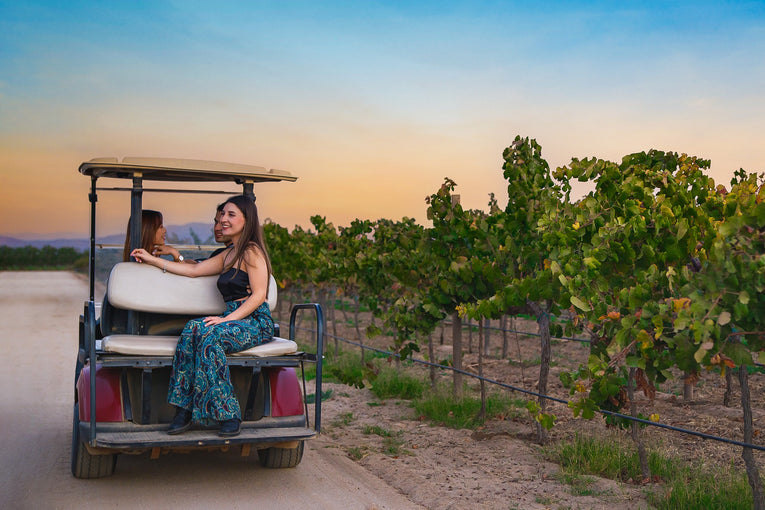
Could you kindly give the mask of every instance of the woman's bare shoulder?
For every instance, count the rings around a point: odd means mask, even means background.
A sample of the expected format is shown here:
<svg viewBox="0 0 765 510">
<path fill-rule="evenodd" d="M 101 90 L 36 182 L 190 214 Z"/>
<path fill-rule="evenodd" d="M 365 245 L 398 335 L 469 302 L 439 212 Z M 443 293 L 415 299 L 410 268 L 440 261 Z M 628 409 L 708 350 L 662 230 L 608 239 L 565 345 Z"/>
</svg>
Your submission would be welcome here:
<svg viewBox="0 0 765 510">
<path fill-rule="evenodd" d="M 255 244 L 255 243 L 250 242 L 244 252 L 244 262 L 249 266 L 256 266 L 261 264 L 265 261 L 265 257 L 262 249 Z"/>
</svg>

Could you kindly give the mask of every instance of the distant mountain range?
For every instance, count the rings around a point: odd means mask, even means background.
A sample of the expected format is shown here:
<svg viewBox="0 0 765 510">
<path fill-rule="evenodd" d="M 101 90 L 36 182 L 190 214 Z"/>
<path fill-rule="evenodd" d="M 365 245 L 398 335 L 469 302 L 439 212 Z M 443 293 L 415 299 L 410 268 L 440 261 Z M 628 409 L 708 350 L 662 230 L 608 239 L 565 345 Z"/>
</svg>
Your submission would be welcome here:
<svg viewBox="0 0 765 510">
<path fill-rule="evenodd" d="M 212 235 L 212 224 L 198 222 L 177 226 L 167 226 L 167 244 L 215 244 Z M 70 247 L 83 251 L 89 249 L 89 241 L 88 237 L 74 238 L 27 240 L 0 235 L 0 246 L 6 246 L 14 248 L 28 246 L 39 248 L 47 245 L 55 248 Z M 124 233 L 101 236 L 97 234 L 96 242 L 102 244 L 123 244 L 126 237 Z"/>
</svg>

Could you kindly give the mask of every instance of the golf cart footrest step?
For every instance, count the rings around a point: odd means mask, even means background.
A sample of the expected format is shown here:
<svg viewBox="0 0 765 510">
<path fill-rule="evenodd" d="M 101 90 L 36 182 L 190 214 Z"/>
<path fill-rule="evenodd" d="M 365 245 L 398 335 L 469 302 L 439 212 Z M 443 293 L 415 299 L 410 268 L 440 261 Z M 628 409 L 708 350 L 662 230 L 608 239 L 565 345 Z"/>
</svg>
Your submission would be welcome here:
<svg viewBox="0 0 765 510">
<path fill-rule="evenodd" d="M 172 436 L 163 431 L 127 432 L 104 432 L 97 435 L 97 447 L 114 448 L 178 447 L 211 446 L 244 443 L 271 443 L 295 441 L 310 439 L 316 436 L 316 432 L 312 429 L 301 427 L 287 427 L 262 429 L 250 428 L 242 428 L 240 435 L 233 437 L 219 437 L 217 429 L 193 429 L 180 435 Z"/>
</svg>

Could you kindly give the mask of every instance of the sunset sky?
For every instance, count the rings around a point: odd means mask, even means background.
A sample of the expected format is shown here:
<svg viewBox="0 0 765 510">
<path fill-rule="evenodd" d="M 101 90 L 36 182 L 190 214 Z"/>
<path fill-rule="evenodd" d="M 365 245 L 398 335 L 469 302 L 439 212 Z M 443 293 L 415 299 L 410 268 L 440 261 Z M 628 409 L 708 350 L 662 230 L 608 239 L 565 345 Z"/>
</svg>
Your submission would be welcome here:
<svg viewBox="0 0 765 510">
<path fill-rule="evenodd" d="M 491 191 L 504 206 L 506 189 L 501 170 L 501 153 L 517 134 L 536 138 L 552 168 L 567 164 L 572 158 L 597 156 L 618 161 L 624 154 L 655 148 L 711 158 L 711 177 L 727 186 L 734 170 L 765 171 L 765 2 L 516 2 L 486 1 L 370 2 L 150 1 L 108 2 L 0 0 L 0 234 L 23 238 L 83 236 L 88 230 L 88 180 L 76 171 L 81 162 L 98 156 L 153 156 L 226 161 L 289 170 L 299 181 L 256 186 L 261 215 L 290 228 L 319 213 L 336 225 L 348 225 L 353 218 L 414 218 L 425 223 L 425 197 L 436 191 L 446 176 L 456 181 L 465 207 L 485 208 Z M 158 201 L 154 195 L 144 205 L 164 211 L 166 225 L 210 220 L 217 198 Z M 101 234 L 122 232 L 128 215 L 127 194 L 103 193 L 99 197 Z"/>
</svg>

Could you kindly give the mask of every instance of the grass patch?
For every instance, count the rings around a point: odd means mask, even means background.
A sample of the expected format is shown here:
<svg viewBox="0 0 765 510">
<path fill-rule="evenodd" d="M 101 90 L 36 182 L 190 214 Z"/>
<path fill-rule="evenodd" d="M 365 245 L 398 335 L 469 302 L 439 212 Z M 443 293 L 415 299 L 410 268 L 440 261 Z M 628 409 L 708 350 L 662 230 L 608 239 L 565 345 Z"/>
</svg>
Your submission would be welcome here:
<svg viewBox="0 0 765 510">
<path fill-rule="evenodd" d="M 561 473 L 558 479 L 563 483 L 570 486 L 570 493 L 575 496 L 597 496 L 602 495 L 605 491 L 598 491 L 592 487 L 595 482 L 594 478 L 590 476 L 575 474 L 571 474 Z"/>
<path fill-rule="evenodd" d="M 404 442 L 400 437 L 404 434 L 401 432 L 395 432 L 388 430 L 376 425 L 366 425 L 362 430 L 365 435 L 377 435 L 383 438 L 383 442 L 382 453 L 391 456 L 397 456 L 403 453 L 409 453 L 402 448 Z"/>
<path fill-rule="evenodd" d="M 365 435 L 370 435 L 374 434 L 383 437 L 392 437 L 396 434 L 393 432 L 382 428 L 382 427 L 375 425 L 366 425 L 362 430 Z"/>
<path fill-rule="evenodd" d="M 341 351 L 337 357 L 328 355 L 324 360 L 322 370 L 324 382 L 336 382 L 359 388 L 363 388 L 366 375 L 365 367 L 360 364 L 360 356 Z M 316 364 L 311 364 L 304 367 L 306 378 L 308 380 L 313 380 L 316 376 Z"/>
<path fill-rule="evenodd" d="M 732 466 L 728 469 L 716 468 L 716 469 L 691 466 L 674 459 L 668 459 L 660 466 L 651 466 L 652 473 L 658 474 L 665 482 L 665 491 L 652 493 L 648 499 L 659 510 L 680 508 L 687 509 L 707 509 L 711 508 L 744 509 L 753 509 L 753 497 L 745 472 Z"/>
<path fill-rule="evenodd" d="M 323 381 L 340 383 L 359 388 L 373 386 L 372 381 L 376 381 L 379 373 L 383 373 L 383 380 L 379 383 L 380 390 L 385 396 L 377 395 L 381 398 L 399 397 L 404 398 L 413 398 L 407 395 L 417 391 L 415 382 L 412 377 L 406 377 L 399 381 L 390 373 L 395 371 L 384 367 L 383 361 L 388 359 L 390 355 L 375 351 L 365 351 L 365 363 L 362 366 L 360 353 L 356 350 L 350 351 L 340 351 L 335 357 L 333 349 L 328 349 L 323 362 Z M 316 379 L 316 363 L 304 363 L 303 368 L 304 377 L 309 381 Z M 313 347 L 299 346 L 299 351 L 312 352 Z"/>
<path fill-rule="evenodd" d="M 465 428 L 474 429 L 483 424 L 485 420 L 479 419 L 478 415 L 481 405 L 480 398 L 467 396 L 455 401 L 451 393 L 442 388 L 440 391 L 428 394 L 423 398 L 413 402 L 413 406 L 418 415 L 445 426 L 455 428 Z M 503 393 L 488 393 L 486 400 L 486 419 L 500 419 L 517 412 L 519 399 L 512 399 Z M 525 408 L 525 402 L 521 405 Z"/>
<path fill-rule="evenodd" d="M 615 435 L 608 440 L 586 437 L 576 434 L 571 440 L 560 442 L 545 449 L 546 456 L 561 465 L 563 475 L 575 475 L 588 474 L 623 481 L 640 479 L 640 472 L 637 451 L 624 443 L 624 439 Z"/>
<path fill-rule="evenodd" d="M 407 399 L 410 400 L 420 398 L 426 391 L 429 385 L 422 377 L 418 377 L 409 372 L 397 370 L 391 367 L 385 367 L 380 370 L 371 385 L 371 392 L 380 399 L 393 398 Z"/>
<path fill-rule="evenodd" d="M 340 415 L 332 424 L 334 427 L 346 426 L 353 422 L 355 418 L 352 412 L 347 412 Z"/>
<path fill-rule="evenodd" d="M 657 451 L 651 451 L 649 455 L 649 466 L 652 474 L 662 481 L 662 485 L 652 486 L 647 495 L 648 502 L 659 510 L 724 508 L 733 509 L 751 509 L 753 504 L 751 491 L 744 471 L 733 468 L 727 469 L 696 466 L 679 460 L 670 458 Z M 581 480 L 584 475 L 593 475 L 622 481 L 641 480 L 638 455 L 635 446 L 623 437 L 614 434 L 604 438 L 585 437 L 578 434 L 568 440 L 544 448 L 547 458 L 561 464 L 561 480 L 573 486 L 572 491 L 585 495 Z"/>
<path fill-rule="evenodd" d="M 333 389 L 329 389 L 321 392 L 321 398 L 322 402 L 329 400 L 333 394 Z M 316 393 L 311 393 L 306 395 L 305 399 L 306 403 L 310 404 L 314 404 L 316 400 Z"/>
<path fill-rule="evenodd" d="M 409 452 L 402 448 L 404 443 L 399 437 L 387 437 L 383 439 L 383 444 L 382 453 L 387 455 L 396 457 L 402 454 L 408 454 Z"/>
<path fill-rule="evenodd" d="M 367 449 L 363 447 L 350 447 L 347 453 L 350 458 L 357 461 L 365 457 L 367 453 Z"/>
<path fill-rule="evenodd" d="M 323 362 L 323 380 L 329 382 L 337 382 L 358 388 L 363 388 L 367 386 L 370 380 L 373 380 L 380 364 L 380 360 L 389 358 L 386 354 L 373 351 L 365 353 L 365 362 L 362 366 L 361 357 L 358 351 L 340 351 L 336 357 L 332 353 L 328 353 Z M 312 365 L 312 375 L 315 379 L 315 365 Z M 307 379 L 310 371 L 306 370 Z"/>
</svg>

